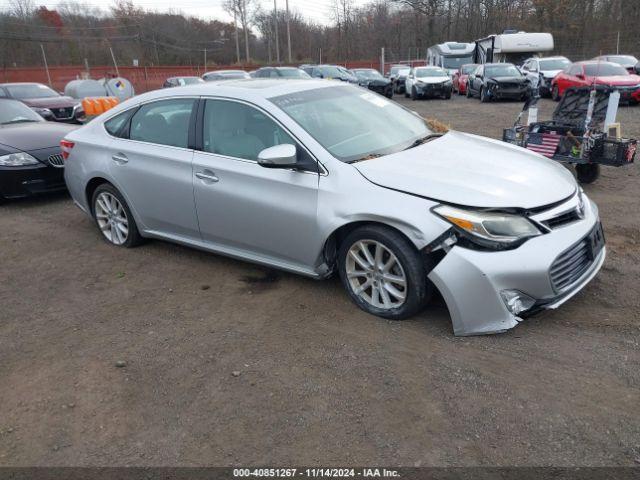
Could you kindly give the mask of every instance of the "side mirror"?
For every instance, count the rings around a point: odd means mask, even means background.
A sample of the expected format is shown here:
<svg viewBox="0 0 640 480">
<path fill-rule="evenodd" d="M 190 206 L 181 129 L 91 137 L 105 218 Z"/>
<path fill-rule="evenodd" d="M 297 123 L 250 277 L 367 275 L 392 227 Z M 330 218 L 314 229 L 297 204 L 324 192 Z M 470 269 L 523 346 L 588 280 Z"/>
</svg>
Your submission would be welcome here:
<svg viewBox="0 0 640 480">
<path fill-rule="evenodd" d="M 640 75 L 640 63 L 639 63 L 635 65 L 634 69 L 636 74 Z"/>
<path fill-rule="evenodd" d="M 292 168 L 297 162 L 297 154 L 296 147 L 291 144 L 281 144 L 262 150 L 258 155 L 258 164 L 266 168 Z"/>
</svg>

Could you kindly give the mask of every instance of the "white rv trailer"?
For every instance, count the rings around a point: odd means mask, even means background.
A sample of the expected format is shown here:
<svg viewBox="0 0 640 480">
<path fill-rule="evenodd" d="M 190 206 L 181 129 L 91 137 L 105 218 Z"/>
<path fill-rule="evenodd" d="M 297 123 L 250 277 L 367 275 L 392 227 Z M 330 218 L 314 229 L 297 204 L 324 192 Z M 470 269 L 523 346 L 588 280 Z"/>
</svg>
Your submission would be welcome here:
<svg viewBox="0 0 640 480">
<path fill-rule="evenodd" d="M 475 50 L 473 55 L 474 63 L 480 63 L 507 62 L 519 65 L 529 57 L 539 55 L 544 52 L 552 51 L 554 47 L 554 42 L 553 37 L 550 33 L 536 32 L 515 32 L 511 33 L 495 34 L 475 41 Z"/>
<path fill-rule="evenodd" d="M 427 53 L 427 65 L 434 65 L 446 69 L 452 76 L 461 65 L 473 63 L 472 59 L 475 47 L 475 43 L 445 42 L 428 48 Z"/>
</svg>

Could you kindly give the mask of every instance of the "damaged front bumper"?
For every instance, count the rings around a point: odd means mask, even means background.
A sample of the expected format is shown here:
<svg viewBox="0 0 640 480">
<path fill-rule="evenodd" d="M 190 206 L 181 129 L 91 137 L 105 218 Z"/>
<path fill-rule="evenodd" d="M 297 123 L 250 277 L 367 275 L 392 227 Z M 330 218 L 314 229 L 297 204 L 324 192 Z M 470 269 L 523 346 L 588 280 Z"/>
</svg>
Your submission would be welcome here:
<svg viewBox="0 0 640 480">
<path fill-rule="evenodd" d="M 588 202 L 589 206 L 584 209 L 584 218 L 529 240 L 514 250 L 494 251 L 473 250 L 456 245 L 452 246 L 428 276 L 442 294 L 451 315 L 454 334 L 462 336 L 499 333 L 515 327 L 526 317 L 541 310 L 557 308 L 580 291 L 600 270 L 606 255 L 604 245 L 590 258 L 586 251 L 594 231 L 599 228 L 598 213 L 594 203 Z M 528 305 L 516 314 L 512 313 L 513 305 L 508 305 L 507 296 L 521 293 Z M 579 252 L 584 245 L 584 256 Z"/>
</svg>

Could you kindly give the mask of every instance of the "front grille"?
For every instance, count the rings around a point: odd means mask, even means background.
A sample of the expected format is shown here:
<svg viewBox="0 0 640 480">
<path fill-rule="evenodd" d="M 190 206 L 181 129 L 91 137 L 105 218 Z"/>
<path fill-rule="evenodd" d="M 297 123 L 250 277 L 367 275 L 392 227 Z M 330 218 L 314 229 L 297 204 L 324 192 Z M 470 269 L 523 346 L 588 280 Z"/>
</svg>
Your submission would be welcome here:
<svg viewBox="0 0 640 480">
<path fill-rule="evenodd" d="M 555 217 L 549 219 L 543 222 L 547 227 L 551 229 L 555 229 L 572 223 L 581 219 L 580 215 L 577 208 L 566 212 L 565 212 Z"/>
<path fill-rule="evenodd" d="M 60 154 L 55 154 L 48 157 L 48 161 L 50 165 L 57 168 L 64 167 L 64 160 L 62 155 Z"/>
<path fill-rule="evenodd" d="M 73 107 L 67 107 L 63 108 L 52 108 L 50 109 L 52 112 L 55 118 L 60 119 L 68 119 L 72 118 L 73 114 Z"/>
<path fill-rule="evenodd" d="M 556 258 L 551 267 L 550 274 L 553 287 L 557 292 L 561 292 L 581 277 L 588 269 L 592 262 L 589 252 L 589 242 L 588 237 L 586 237 Z"/>
</svg>

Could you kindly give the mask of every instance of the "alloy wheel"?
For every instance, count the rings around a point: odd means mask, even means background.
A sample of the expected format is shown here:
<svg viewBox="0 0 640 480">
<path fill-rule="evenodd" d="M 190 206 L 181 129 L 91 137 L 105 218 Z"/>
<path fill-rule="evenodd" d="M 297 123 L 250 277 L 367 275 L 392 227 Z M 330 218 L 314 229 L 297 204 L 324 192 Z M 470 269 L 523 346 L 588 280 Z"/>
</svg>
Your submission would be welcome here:
<svg viewBox="0 0 640 480">
<path fill-rule="evenodd" d="M 370 305 L 383 310 L 395 309 L 403 305 L 407 296 L 407 278 L 401 264 L 395 254 L 383 244 L 374 240 L 359 240 L 352 245 L 346 257 L 346 275 L 349 286 L 355 295 Z"/>
<path fill-rule="evenodd" d="M 94 208 L 96 220 L 101 231 L 106 238 L 112 243 L 116 245 L 123 245 L 127 240 L 129 232 L 129 224 L 126 212 L 122 204 L 117 197 L 106 191 L 99 194 L 96 199 Z"/>
</svg>

